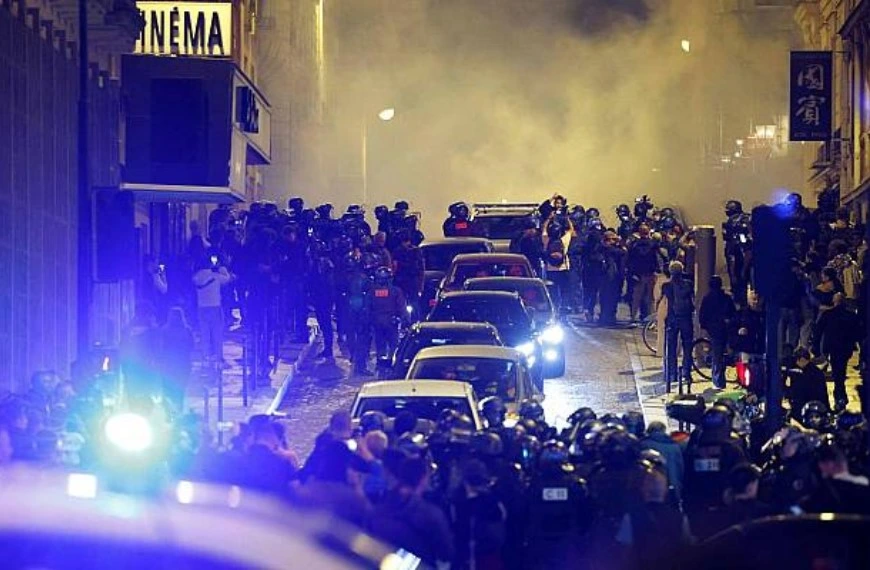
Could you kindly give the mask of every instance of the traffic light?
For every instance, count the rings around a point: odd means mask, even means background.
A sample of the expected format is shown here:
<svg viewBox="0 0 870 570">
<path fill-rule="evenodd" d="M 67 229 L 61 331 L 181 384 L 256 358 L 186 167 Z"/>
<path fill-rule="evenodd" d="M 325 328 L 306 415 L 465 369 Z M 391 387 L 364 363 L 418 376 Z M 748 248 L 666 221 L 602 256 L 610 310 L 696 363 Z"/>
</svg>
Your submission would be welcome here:
<svg viewBox="0 0 870 570">
<path fill-rule="evenodd" d="M 782 300 L 787 291 L 791 268 L 791 261 L 795 254 L 793 242 L 790 237 L 788 211 L 782 206 L 764 206 L 753 208 L 751 221 L 752 233 L 752 277 L 754 289 L 765 299 L 776 302 Z"/>
</svg>

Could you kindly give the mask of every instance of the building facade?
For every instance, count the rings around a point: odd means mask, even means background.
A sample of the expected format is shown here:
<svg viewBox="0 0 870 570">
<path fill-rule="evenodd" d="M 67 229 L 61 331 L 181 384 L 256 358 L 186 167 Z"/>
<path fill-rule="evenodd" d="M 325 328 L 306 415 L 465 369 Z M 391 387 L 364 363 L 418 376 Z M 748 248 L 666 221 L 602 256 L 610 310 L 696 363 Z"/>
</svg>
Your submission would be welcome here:
<svg viewBox="0 0 870 570">
<path fill-rule="evenodd" d="M 0 390 L 25 389 L 29 375 L 37 369 L 69 370 L 77 349 L 76 327 L 77 261 L 77 137 L 78 63 L 77 2 L 70 0 L 33 2 L 0 0 L 0 101 L 0 179 L 0 317 Z M 131 50 L 140 24 L 132 1 L 102 0 L 89 3 L 90 37 L 89 101 L 90 181 L 93 187 L 117 185 L 120 179 L 119 128 L 120 106 L 119 55 Z"/>
<path fill-rule="evenodd" d="M 854 221 L 867 223 L 870 205 L 870 100 L 870 3 L 864 0 L 803 0 L 796 3 L 795 17 L 801 29 L 805 50 L 833 51 L 834 111 L 833 132 L 830 140 L 818 145 L 807 144 L 805 163 L 809 173 L 807 187 L 814 192 L 830 190 L 838 193 L 841 204 L 850 208 Z"/>
</svg>

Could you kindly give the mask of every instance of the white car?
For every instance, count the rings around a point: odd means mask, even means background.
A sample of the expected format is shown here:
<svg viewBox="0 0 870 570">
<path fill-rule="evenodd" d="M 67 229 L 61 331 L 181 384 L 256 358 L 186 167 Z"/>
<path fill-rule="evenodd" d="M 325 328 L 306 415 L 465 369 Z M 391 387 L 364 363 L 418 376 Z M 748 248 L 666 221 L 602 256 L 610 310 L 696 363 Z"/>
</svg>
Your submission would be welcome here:
<svg viewBox="0 0 870 570">
<path fill-rule="evenodd" d="M 394 418 L 402 411 L 407 410 L 414 413 L 418 419 L 436 422 L 444 409 L 453 409 L 471 418 L 477 431 L 484 426 L 478 413 L 477 398 L 470 384 L 449 380 L 419 379 L 408 381 L 390 380 L 366 383 L 359 390 L 351 409 L 351 417 L 357 421 L 366 411 L 381 411 L 389 418 Z"/>
<path fill-rule="evenodd" d="M 492 396 L 499 396 L 506 405 L 509 415 L 514 415 L 520 403 L 525 399 L 542 400 L 542 395 L 535 387 L 528 369 L 525 355 L 517 349 L 482 345 L 450 345 L 423 349 L 416 355 L 409 368 L 406 379 L 415 380 L 430 378 L 459 381 L 470 384 L 479 400 Z"/>
<path fill-rule="evenodd" d="M 303 516 L 287 505 L 235 486 L 224 487 L 185 481 L 170 483 L 166 493 L 150 497 L 107 492 L 98 476 L 86 473 L 68 473 L 12 467 L 0 470 L 0 566 L 7 570 L 50 568 L 55 570 L 120 568 L 141 570 L 161 568 L 239 570 L 248 568 L 318 570 L 361 568 L 403 568 L 407 553 L 392 550 L 332 517 L 306 511 Z"/>
</svg>

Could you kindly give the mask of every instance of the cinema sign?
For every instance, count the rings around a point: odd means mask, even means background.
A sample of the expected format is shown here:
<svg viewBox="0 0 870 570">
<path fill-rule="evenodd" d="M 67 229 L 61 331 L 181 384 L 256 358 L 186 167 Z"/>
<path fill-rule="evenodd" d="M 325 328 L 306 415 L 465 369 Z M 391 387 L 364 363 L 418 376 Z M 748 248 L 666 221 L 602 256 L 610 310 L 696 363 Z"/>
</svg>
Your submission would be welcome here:
<svg viewBox="0 0 870 570">
<path fill-rule="evenodd" d="M 206 2 L 138 1 L 137 6 L 144 19 L 144 27 L 136 43 L 135 50 L 136 54 L 221 57 L 231 56 L 232 44 L 232 2 Z"/>
</svg>

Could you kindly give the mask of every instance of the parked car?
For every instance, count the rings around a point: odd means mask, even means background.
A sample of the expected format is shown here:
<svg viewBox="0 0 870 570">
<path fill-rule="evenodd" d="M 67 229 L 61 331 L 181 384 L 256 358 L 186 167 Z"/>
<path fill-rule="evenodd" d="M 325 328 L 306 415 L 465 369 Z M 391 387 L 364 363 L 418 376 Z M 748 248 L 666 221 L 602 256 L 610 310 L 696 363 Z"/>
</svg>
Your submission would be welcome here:
<svg viewBox="0 0 870 570">
<path fill-rule="evenodd" d="M 520 254 L 500 253 L 490 253 L 488 254 L 462 254 L 456 256 L 447 271 L 440 288 L 440 293 L 462 290 L 466 280 L 478 277 L 495 277 L 504 276 L 532 278 L 536 276 L 531 265 L 526 257 Z"/>
<path fill-rule="evenodd" d="M 537 334 L 541 344 L 544 362 L 544 376 L 548 378 L 564 376 L 566 365 L 564 345 L 565 331 L 560 322 L 558 311 L 552 300 L 546 281 L 536 278 L 492 277 L 468 279 L 465 284 L 465 289 L 472 291 L 503 291 L 516 292 L 522 299 L 527 308 L 531 310 Z"/>
<path fill-rule="evenodd" d="M 411 326 L 401 337 L 396 350 L 388 367 L 383 367 L 379 372 L 380 377 L 404 378 L 413 359 L 419 351 L 427 347 L 434 346 L 461 345 L 465 344 L 505 346 L 496 328 L 489 323 L 471 322 L 420 322 Z"/>
<path fill-rule="evenodd" d="M 466 237 L 456 237 L 424 241 L 420 246 L 424 261 L 424 287 L 422 301 L 426 310 L 434 306 L 440 284 L 456 255 L 475 253 L 489 253 L 493 251 L 493 244 L 488 240 L 480 238 Z"/>
<path fill-rule="evenodd" d="M 523 354 L 512 348 L 475 345 L 428 347 L 420 351 L 412 362 L 406 378 L 410 380 L 430 378 L 436 378 L 466 382 L 471 385 L 478 400 L 498 395 L 505 403 L 510 416 L 516 417 L 519 404 L 526 399 L 542 400 L 543 396 L 534 385 Z"/>
<path fill-rule="evenodd" d="M 389 380 L 366 383 L 360 388 L 352 405 L 351 415 L 354 420 L 358 420 L 365 413 L 372 410 L 383 412 L 388 418 L 393 419 L 403 410 L 408 410 L 421 420 L 426 420 L 434 424 L 445 409 L 452 409 L 471 418 L 476 430 L 482 429 L 483 425 L 478 412 L 477 398 L 472 387 L 467 383 L 448 380 L 428 380 L 419 379 L 406 381 Z"/>
<path fill-rule="evenodd" d="M 458 291 L 443 294 L 427 319 L 430 322 L 470 321 L 477 322 L 487 322 L 495 326 L 506 346 L 515 348 L 524 354 L 536 386 L 543 392 L 543 379 L 542 352 L 532 318 L 518 294 L 504 291 Z"/>
<path fill-rule="evenodd" d="M 522 233 L 529 221 L 540 226 L 539 203 L 513 203 L 503 202 L 501 203 L 476 203 L 471 205 L 470 210 L 471 215 L 470 220 L 476 234 L 492 241 L 497 252 L 509 252 L 511 241 Z"/>
<path fill-rule="evenodd" d="M 360 531 L 325 514 L 307 511 L 303 513 L 284 503 L 241 488 L 186 481 L 167 482 L 166 494 L 131 494 L 108 491 L 106 481 L 94 473 L 70 473 L 16 466 L 4 468 L 0 478 L 0 557 L 4 570 L 47 568 L 55 570 L 105 570 L 118 568 L 148 570 L 159 568 L 237 570 L 252 568 L 282 570 L 286 569 L 323 570 L 359 568 L 382 568 L 400 553 L 369 538 L 362 540 Z"/>
</svg>

